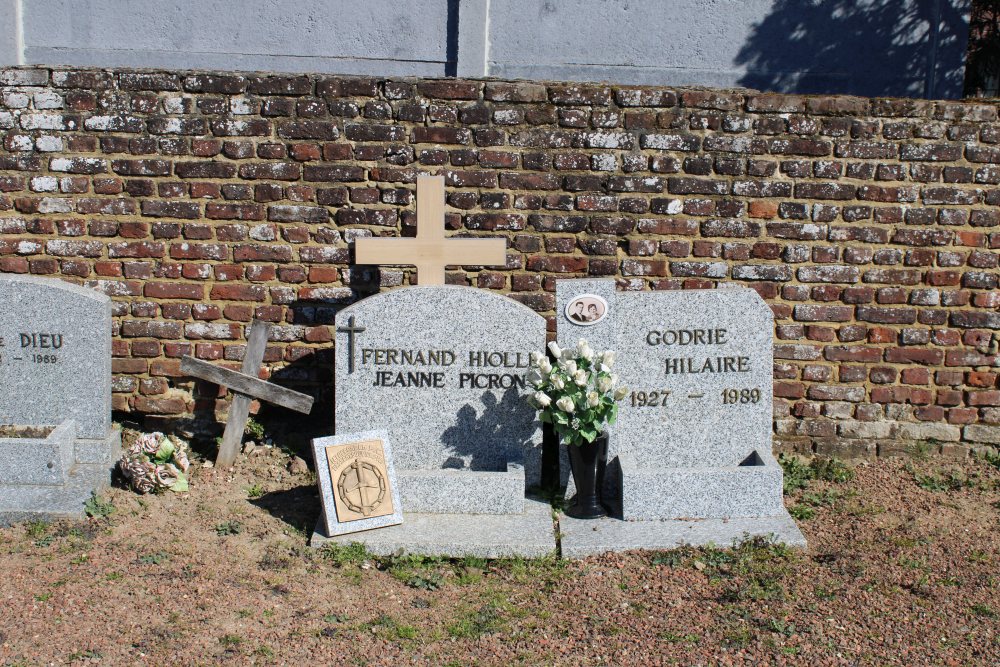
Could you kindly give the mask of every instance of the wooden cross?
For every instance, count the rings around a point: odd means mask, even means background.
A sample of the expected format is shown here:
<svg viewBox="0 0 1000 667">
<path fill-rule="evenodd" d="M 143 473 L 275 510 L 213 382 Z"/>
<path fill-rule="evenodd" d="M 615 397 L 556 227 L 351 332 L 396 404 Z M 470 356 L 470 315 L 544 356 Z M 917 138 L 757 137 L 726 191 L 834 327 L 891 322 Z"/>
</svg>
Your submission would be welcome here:
<svg viewBox="0 0 1000 667">
<path fill-rule="evenodd" d="M 251 322 L 247 335 L 247 344 L 240 372 L 234 371 L 185 355 L 181 361 L 180 370 L 187 375 L 214 383 L 232 390 L 234 394 L 228 414 L 226 426 L 216 461 L 217 467 L 230 467 L 236 459 L 249 416 L 251 401 L 256 398 L 307 414 L 312 410 L 313 397 L 259 379 L 257 373 L 263 359 L 271 324 L 256 319 Z"/>
<path fill-rule="evenodd" d="M 424 174 L 417 177 L 417 238 L 360 238 L 356 240 L 356 264 L 414 265 L 417 270 L 417 279 L 420 285 L 445 285 L 445 267 L 449 265 L 481 265 L 494 266 L 506 264 L 506 241 L 502 239 L 444 239 L 444 177 Z"/>
<path fill-rule="evenodd" d="M 338 332 L 343 332 L 348 334 L 348 372 L 353 374 L 355 366 L 354 362 L 355 358 L 355 334 L 360 333 L 365 331 L 367 327 L 355 326 L 355 316 L 351 315 L 348 319 L 348 325 L 337 329 Z"/>
</svg>

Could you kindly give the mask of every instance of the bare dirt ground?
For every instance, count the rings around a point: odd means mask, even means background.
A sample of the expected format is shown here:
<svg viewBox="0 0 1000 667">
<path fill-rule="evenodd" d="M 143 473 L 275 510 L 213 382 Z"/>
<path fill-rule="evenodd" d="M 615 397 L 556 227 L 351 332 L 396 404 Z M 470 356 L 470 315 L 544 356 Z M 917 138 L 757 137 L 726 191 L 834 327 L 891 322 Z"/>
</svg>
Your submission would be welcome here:
<svg viewBox="0 0 1000 667">
<path fill-rule="evenodd" d="M 0 665 L 98 664 L 541 665 L 1000 665 L 1000 469 L 983 461 L 953 465 L 941 460 L 888 460 L 857 467 L 850 479 L 838 468 L 793 466 L 787 480 L 795 489 L 785 498 L 811 545 L 802 553 L 757 541 L 733 549 L 685 549 L 669 552 L 616 554 L 582 560 L 443 561 L 417 558 L 375 559 L 356 549 L 312 551 L 305 543 L 320 511 L 314 476 L 309 470 L 289 472 L 290 453 L 260 446 L 230 471 L 203 468 L 197 459 L 190 493 L 140 496 L 119 487 L 107 491 L 91 509 L 99 516 L 77 523 L 27 523 L 0 530 Z"/>
</svg>

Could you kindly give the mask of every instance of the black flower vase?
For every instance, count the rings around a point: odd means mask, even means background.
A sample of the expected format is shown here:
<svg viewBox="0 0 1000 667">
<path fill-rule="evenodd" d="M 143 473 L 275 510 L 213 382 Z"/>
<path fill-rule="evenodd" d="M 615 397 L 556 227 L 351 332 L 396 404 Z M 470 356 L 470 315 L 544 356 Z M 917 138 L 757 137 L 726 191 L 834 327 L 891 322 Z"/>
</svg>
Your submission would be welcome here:
<svg viewBox="0 0 1000 667">
<path fill-rule="evenodd" d="M 608 435 L 603 433 L 590 443 L 585 442 L 579 446 L 571 444 L 567 445 L 572 473 L 576 488 L 576 493 L 573 504 L 565 509 L 565 515 L 581 519 L 593 519 L 607 516 L 607 512 L 600 501 L 603 487 L 607 458 Z"/>
</svg>

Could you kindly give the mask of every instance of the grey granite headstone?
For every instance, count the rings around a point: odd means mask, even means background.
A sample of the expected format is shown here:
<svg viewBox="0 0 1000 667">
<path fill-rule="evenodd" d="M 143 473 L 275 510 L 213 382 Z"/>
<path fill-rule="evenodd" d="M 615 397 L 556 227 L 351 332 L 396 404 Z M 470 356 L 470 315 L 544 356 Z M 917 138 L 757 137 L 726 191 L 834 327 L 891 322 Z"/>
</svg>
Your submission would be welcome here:
<svg viewBox="0 0 1000 667">
<path fill-rule="evenodd" d="M 484 556 L 549 554 L 556 546 L 550 517 L 542 504 L 525 498 L 527 489 L 541 481 L 541 428 L 535 411 L 524 399 L 531 389 L 526 381 L 530 353 L 545 349 L 546 320 L 527 307 L 503 295 L 467 287 L 451 286 L 416 286 L 374 295 L 344 309 L 336 315 L 335 417 L 337 434 L 374 429 L 386 431 L 391 439 L 405 520 L 403 524 L 343 538 L 361 540 L 370 548 L 382 551 Z M 313 544 L 323 543 L 324 536 L 313 534 Z"/>
<path fill-rule="evenodd" d="M 541 430 L 534 410 L 524 399 L 529 390 L 525 382 L 530 352 L 545 348 L 545 320 L 537 313 L 505 296 L 481 290 L 457 286 L 401 288 L 369 297 L 337 313 L 338 334 L 335 372 L 336 432 L 385 428 L 393 443 L 405 511 L 493 514 L 521 513 L 525 486 L 539 483 Z M 364 331 L 349 332 L 350 322 Z"/>
<path fill-rule="evenodd" d="M 69 418 L 76 422 L 78 438 L 104 439 L 111 427 L 111 317 L 109 297 L 102 293 L 58 280 L 5 274 L 0 276 L 0 418 L 0 424 L 56 425 Z"/>
<path fill-rule="evenodd" d="M 83 502 L 92 490 L 106 484 L 120 444 L 120 432 L 111 425 L 111 302 L 107 295 L 55 279 L 3 274 L 0 278 L 0 429 L 0 523 L 24 519 L 83 515 Z"/>
<path fill-rule="evenodd" d="M 772 455 L 773 315 L 756 291 L 741 288 L 652 292 L 616 292 L 613 280 L 565 280 L 556 282 L 559 344 L 574 346 L 579 338 L 586 338 L 595 350 L 616 350 L 615 372 L 629 391 L 620 405 L 617 423 L 610 429 L 609 464 L 604 492 L 616 514 L 627 521 L 652 522 L 687 519 L 714 520 L 761 517 L 787 518 L 782 499 L 782 471 Z M 606 313 L 594 322 L 578 322 L 572 315 L 576 300 L 606 303 Z M 798 544 L 802 538 L 788 517 L 787 541 Z"/>
</svg>

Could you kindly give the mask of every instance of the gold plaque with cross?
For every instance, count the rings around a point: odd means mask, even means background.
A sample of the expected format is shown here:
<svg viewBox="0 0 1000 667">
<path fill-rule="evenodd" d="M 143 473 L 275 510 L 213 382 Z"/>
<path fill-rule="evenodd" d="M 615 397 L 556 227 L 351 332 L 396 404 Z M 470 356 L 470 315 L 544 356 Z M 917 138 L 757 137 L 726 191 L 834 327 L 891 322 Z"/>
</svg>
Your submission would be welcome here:
<svg viewBox="0 0 1000 667">
<path fill-rule="evenodd" d="M 340 523 L 389 515 L 394 512 L 394 506 L 382 440 L 367 440 L 325 447 L 337 516 Z"/>
<path fill-rule="evenodd" d="M 422 285 L 445 285 L 445 266 L 465 265 L 502 266 L 506 264 L 506 241 L 502 239 L 446 239 L 444 235 L 444 180 L 442 176 L 420 175 L 417 179 L 417 234 L 415 238 L 360 238 L 355 242 L 357 264 L 384 265 L 414 265 L 417 270 L 417 284 Z"/>
</svg>

